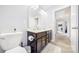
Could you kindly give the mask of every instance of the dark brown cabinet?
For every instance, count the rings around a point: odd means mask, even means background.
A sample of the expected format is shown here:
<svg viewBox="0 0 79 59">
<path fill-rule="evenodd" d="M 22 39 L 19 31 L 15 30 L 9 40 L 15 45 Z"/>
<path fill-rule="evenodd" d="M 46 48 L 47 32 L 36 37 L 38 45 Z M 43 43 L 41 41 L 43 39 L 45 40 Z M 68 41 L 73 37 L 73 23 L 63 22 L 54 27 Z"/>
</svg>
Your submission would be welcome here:
<svg viewBox="0 0 79 59">
<path fill-rule="evenodd" d="M 45 46 L 49 43 L 52 38 L 52 34 L 50 33 L 52 33 L 51 29 L 50 31 L 46 31 L 38 33 L 30 32 L 28 30 L 27 35 L 28 33 L 27 37 L 30 37 L 28 36 L 33 36 L 34 37 L 33 41 L 29 41 L 29 39 L 27 38 L 28 40 L 27 44 L 31 46 L 31 53 L 40 53 Z"/>
<path fill-rule="evenodd" d="M 37 41 L 37 52 L 40 52 L 42 44 L 41 41 L 41 39 L 40 39 L 38 40 Z"/>
</svg>

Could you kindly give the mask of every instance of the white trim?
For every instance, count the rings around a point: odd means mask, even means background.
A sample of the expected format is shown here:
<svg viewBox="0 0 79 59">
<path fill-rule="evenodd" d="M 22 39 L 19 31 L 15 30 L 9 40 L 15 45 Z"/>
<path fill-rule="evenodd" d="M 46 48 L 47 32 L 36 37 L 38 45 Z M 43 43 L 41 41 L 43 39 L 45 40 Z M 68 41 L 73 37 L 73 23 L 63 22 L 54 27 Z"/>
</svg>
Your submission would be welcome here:
<svg viewBox="0 0 79 59">
<path fill-rule="evenodd" d="M 72 47 L 73 52 L 78 52 L 78 34 L 77 31 L 78 31 L 78 29 L 72 29 L 73 27 L 77 27 L 78 26 L 78 6 L 71 6 L 71 19 L 72 21 L 71 21 L 72 23 L 71 23 L 71 47 Z M 73 20 L 75 20 L 74 22 Z M 74 30 L 75 32 L 73 32 Z M 74 33 L 76 33 L 75 35 Z M 74 16 L 74 19 L 73 19 Z M 73 22 L 72 21 L 73 21 Z M 75 22 L 76 22 L 76 23 Z"/>
</svg>

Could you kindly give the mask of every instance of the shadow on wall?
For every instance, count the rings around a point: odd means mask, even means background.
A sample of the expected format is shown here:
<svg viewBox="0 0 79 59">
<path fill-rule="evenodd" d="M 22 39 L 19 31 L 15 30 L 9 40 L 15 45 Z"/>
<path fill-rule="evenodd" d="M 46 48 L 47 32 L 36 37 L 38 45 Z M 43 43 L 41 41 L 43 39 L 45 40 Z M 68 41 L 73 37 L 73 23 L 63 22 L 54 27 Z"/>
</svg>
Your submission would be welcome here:
<svg viewBox="0 0 79 59">
<path fill-rule="evenodd" d="M 4 53 L 5 52 L 0 46 L 0 53 Z"/>
</svg>

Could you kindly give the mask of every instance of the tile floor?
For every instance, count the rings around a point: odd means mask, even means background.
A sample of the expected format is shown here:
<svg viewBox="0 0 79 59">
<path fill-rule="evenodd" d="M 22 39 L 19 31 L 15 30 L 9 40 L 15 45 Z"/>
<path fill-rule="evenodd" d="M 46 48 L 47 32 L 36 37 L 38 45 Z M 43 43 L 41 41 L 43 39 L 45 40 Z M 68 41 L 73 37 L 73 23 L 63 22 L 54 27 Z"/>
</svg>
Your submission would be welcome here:
<svg viewBox="0 0 79 59">
<path fill-rule="evenodd" d="M 41 53 L 72 53 L 73 52 L 71 47 L 71 43 L 68 37 L 64 35 L 58 34 L 57 33 L 56 38 L 54 42 L 50 42 L 42 51 Z"/>
</svg>

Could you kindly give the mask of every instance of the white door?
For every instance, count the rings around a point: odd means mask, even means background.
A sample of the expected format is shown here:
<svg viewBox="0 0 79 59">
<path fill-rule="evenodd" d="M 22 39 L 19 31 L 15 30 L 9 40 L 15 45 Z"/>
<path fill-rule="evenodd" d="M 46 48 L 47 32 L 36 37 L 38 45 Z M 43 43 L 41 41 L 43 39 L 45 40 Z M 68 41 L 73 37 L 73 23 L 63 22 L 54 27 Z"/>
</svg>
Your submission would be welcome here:
<svg viewBox="0 0 79 59">
<path fill-rule="evenodd" d="M 78 52 L 78 6 L 76 5 L 72 6 L 71 7 L 71 44 L 73 52 Z"/>
</svg>

